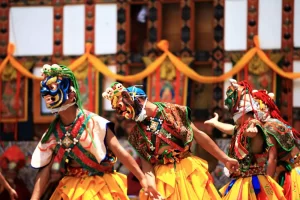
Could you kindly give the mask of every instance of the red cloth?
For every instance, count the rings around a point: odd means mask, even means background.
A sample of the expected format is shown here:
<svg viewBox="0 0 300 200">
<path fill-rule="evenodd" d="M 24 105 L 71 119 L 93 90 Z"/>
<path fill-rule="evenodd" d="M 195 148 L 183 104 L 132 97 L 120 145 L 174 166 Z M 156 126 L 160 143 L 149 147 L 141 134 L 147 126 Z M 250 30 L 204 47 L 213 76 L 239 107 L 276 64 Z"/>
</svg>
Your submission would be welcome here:
<svg viewBox="0 0 300 200">
<path fill-rule="evenodd" d="M 31 194 L 27 188 L 25 184 L 22 180 L 18 179 L 15 179 L 14 185 L 15 183 L 15 189 L 18 195 L 18 200 L 29 200 L 31 198 Z M 2 194 L 1 192 L 0 195 L 0 199 L 3 200 L 9 200 L 10 198 L 9 194 L 7 190 L 3 190 Z"/>
<path fill-rule="evenodd" d="M 285 179 L 283 187 L 284 191 L 284 194 L 287 200 L 292 200 L 291 189 L 291 176 L 289 172 L 287 173 L 285 173 Z"/>
<path fill-rule="evenodd" d="M 0 158 L 1 168 L 3 169 L 7 169 L 9 161 L 10 162 L 15 162 L 17 164 L 17 168 L 19 169 L 25 166 L 26 161 L 24 153 L 21 150 L 18 146 L 14 145 L 6 149 L 6 150 L 2 155 Z"/>
<path fill-rule="evenodd" d="M 138 196 L 141 188 L 142 188 L 140 184 L 138 179 L 133 175 L 134 174 L 130 172 L 127 177 L 127 183 L 128 187 L 127 194 L 130 195 L 134 195 Z M 141 161 L 139 157 L 136 161 L 139 165 L 141 165 Z"/>
</svg>

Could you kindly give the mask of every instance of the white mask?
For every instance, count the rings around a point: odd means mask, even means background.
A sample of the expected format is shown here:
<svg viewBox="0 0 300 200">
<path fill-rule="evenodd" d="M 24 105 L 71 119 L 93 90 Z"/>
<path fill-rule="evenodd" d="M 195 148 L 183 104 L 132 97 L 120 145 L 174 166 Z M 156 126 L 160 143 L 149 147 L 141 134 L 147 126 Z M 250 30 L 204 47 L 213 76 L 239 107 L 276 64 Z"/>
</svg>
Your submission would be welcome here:
<svg viewBox="0 0 300 200">
<path fill-rule="evenodd" d="M 135 121 L 140 122 L 144 120 L 147 116 L 145 108 L 147 101 L 147 97 L 143 105 L 143 107 L 140 113 L 135 119 Z"/>
<path fill-rule="evenodd" d="M 253 97 L 249 95 L 250 98 L 250 102 L 249 100 L 245 100 L 243 99 L 239 101 L 245 103 L 245 105 L 243 106 L 238 107 L 238 112 L 234 113 L 233 118 L 234 122 L 238 122 L 236 121 L 242 116 L 247 113 L 258 109 L 258 103 L 252 98 Z"/>
</svg>

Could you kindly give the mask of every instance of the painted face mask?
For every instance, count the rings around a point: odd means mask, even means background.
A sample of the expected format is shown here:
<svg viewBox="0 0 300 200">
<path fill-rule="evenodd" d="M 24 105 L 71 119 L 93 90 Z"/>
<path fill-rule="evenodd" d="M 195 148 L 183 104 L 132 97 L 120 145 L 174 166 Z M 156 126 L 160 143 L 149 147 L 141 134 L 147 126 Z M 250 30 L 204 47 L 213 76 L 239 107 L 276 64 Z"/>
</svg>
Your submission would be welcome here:
<svg viewBox="0 0 300 200">
<path fill-rule="evenodd" d="M 245 86 L 239 85 L 236 80 L 232 79 L 230 79 L 231 84 L 228 88 L 226 93 L 227 97 L 225 100 L 225 105 L 226 105 L 233 116 L 233 120 L 236 122 L 240 117 L 247 113 L 252 111 L 256 111 L 258 109 L 257 104 L 257 103 L 253 98 L 250 93 L 249 89 Z"/>
<path fill-rule="evenodd" d="M 138 97 L 142 97 L 140 96 L 146 97 L 146 95 L 143 90 L 134 86 L 126 89 L 121 83 L 115 82 L 102 94 L 103 98 L 107 99 L 111 101 L 112 108 L 115 109 L 118 114 L 121 115 L 127 119 L 129 119 L 139 121 L 145 119 L 145 114 L 146 114 L 144 109 L 146 102 L 146 100 L 144 104 L 145 105 L 141 105 L 139 100 Z M 143 117 L 140 117 L 142 113 Z"/>
<path fill-rule="evenodd" d="M 41 81 L 41 94 L 42 96 L 45 100 L 47 108 L 53 109 L 62 106 L 68 98 L 68 95 L 70 87 L 70 80 L 67 78 L 60 77 L 54 76 L 47 76 L 45 80 Z"/>
<path fill-rule="evenodd" d="M 52 112 L 58 112 L 63 110 L 75 104 L 81 104 L 79 99 L 79 95 L 78 84 L 71 70 L 65 66 L 54 64 L 51 66 L 47 64 L 42 67 L 42 72 L 44 79 L 40 84 L 41 88 L 41 94 L 45 101 L 47 108 L 52 110 Z M 64 104 L 68 98 L 68 94 L 73 91 L 76 95 L 76 102 L 70 103 L 72 104 L 64 105 Z"/>
</svg>

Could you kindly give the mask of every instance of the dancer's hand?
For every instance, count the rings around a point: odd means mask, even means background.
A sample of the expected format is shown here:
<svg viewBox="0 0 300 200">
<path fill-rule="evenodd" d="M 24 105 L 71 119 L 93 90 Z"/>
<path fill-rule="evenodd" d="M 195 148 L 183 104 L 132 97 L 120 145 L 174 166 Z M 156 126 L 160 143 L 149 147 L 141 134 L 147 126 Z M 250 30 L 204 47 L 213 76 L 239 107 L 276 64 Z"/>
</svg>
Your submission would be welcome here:
<svg viewBox="0 0 300 200">
<path fill-rule="evenodd" d="M 239 171 L 239 165 L 238 161 L 229 157 L 228 157 L 224 164 L 225 164 L 225 167 L 231 172 L 229 173 L 234 173 Z"/>
<path fill-rule="evenodd" d="M 218 122 L 219 116 L 217 113 L 214 113 L 214 117 L 210 119 L 205 121 L 204 124 L 209 124 L 207 125 L 215 126 L 215 123 Z"/>
<path fill-rule="evenodd" d="M 157 190 L 156 187 L 156 185 L 154 184 L 151 184 L 147 185 L 147 189 L 146 187 L 143 187 L 143 188 L 145 195 L 150 196 L 151 199 L 156 200 L 162 200 L 164 199 Z"/>
<path fill-rule="evenodd" d="M 243 135 L 247 137 L 248 137 L 252 138 L 256 136 L 258 132 L 258 130 L 255 123 L 253 121 L 251 124 L 246 130 Z"/>
<path fill-rule="evenodd" d="M 9 193 L 10 197 L 11 200 L 15 200 L 19 197 L 18 196 L 15 190 L 14 189 L 10 189 Z"/>
</svg>

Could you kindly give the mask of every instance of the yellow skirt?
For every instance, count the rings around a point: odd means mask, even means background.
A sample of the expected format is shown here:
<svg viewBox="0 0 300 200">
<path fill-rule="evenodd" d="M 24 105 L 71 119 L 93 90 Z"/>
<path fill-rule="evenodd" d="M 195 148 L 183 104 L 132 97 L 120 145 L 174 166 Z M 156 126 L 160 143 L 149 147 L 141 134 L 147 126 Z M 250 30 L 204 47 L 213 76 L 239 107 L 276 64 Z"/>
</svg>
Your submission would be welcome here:
<svg viewBox="0 0 300 200">
<path fill-rule="evenodd" d="M 66 176 L 60 181 L 58 186 L 52 195 L 50 200 L 128 200 L 127 193 L 127 185 L 126 176 L 122 174 L 116 172 L 111 174 L 105 174 L 103 177 L 99 176 L 90 176 L 78 177 Z"/>
<path fill-rule="evenodd" d="M 290 172 L 286 172 L 285 175 L 285 179 L 283 187 L 284 189 L 284 194 L 287 200 L 295 200 L 300 198 L 300 167 L 294 167 Z"/>
<path fill-rule="evenodd" d="M 177 162 L 174 168 L 174 164 L 160 165 L 155 166 L 154 170 L 156 178 L 156 186 L 158 191 L 162 196 L 164 198 L 170 200 L 219 200 L 220 198 L 218 191 L 214 187 L 212 179 L 208 171 L 208 166 L 207 162 L 195 156 L 191 156 L 183 159 L 178 163 Z M 150 197 L 145 195 L 141 189 L 140 196 L 140 200 L 150 200 Z"/>
<path fill-rule="evenodd" d="M 284 197 L 283 190 L 277 183 L 277 182 L 270 177 L 268 176 L 261 175 L 257 175 L 257 176 L 236 179 L 229 183 L 224 186 L 220 191 L 223 197 L 222 199 L 225 200 L 241 200 L 245 199 L 250 200 L 285 200 L 286 198 Z"/>
</svg>

